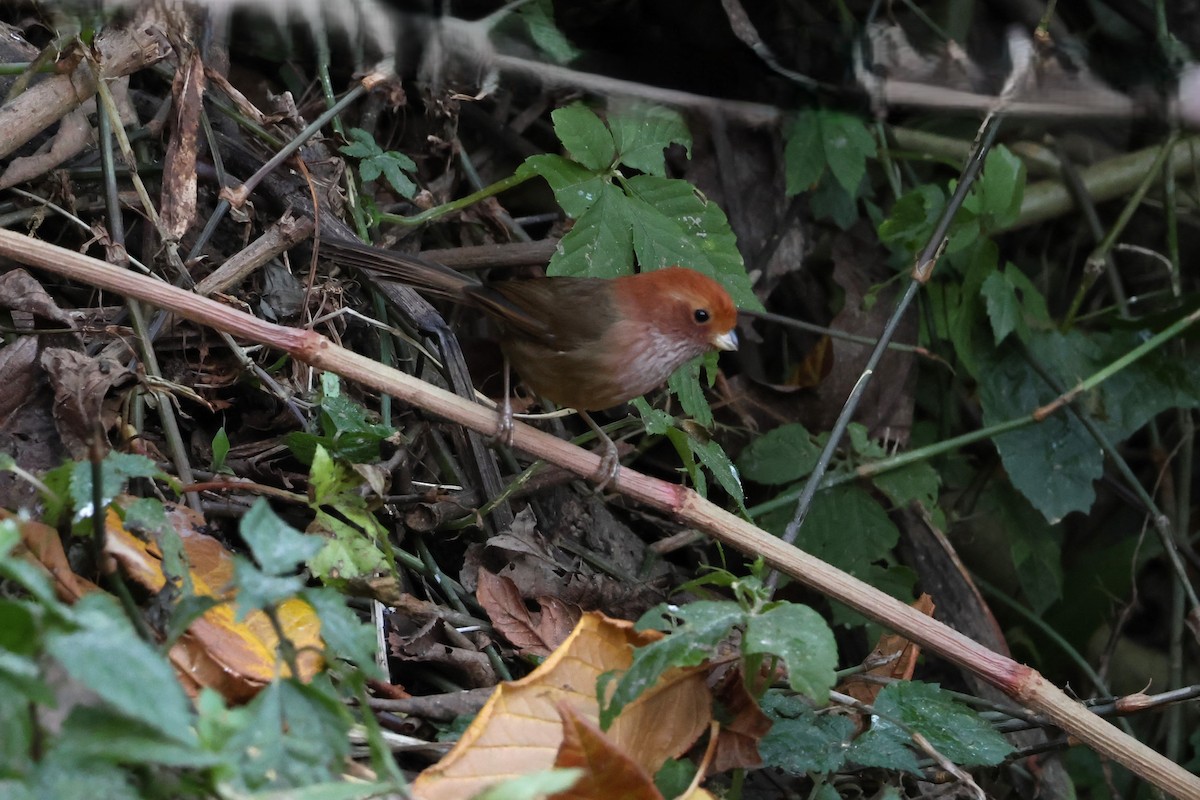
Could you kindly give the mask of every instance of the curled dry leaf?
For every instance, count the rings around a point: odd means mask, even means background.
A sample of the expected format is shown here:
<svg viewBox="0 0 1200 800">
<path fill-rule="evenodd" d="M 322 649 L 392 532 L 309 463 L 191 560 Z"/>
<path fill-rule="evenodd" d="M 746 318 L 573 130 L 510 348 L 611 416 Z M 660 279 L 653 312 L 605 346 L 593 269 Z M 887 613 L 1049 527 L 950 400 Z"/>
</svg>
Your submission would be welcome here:
<svg viewBox="0 0 1200 800">
<path fill-rule="evenodd" d="M 872 705 L 880 692 L 887 684 L 887 680 L 873 681 L 869 679 L 875 677 L 896 680 L 911 680 L 921 648 L 906 638 L 893 633 L 884 633 L 864 663 L 872 666 L 862 674 L 849 676 L 837 689 L 841 692 L 849 695 L 866 705 Z M 924 594 L 910 605 L 932 618 L 935 606 L 929 594 Z"/>
<path fill-rule="evenodd" d="M 438 763 L 422 772 L 412 787 L 421 800 L 468 798 L 505 779 L 550 768 L 564 739 L 559 703 L 567 703 L 581 718 L 597 723 L 600 712 L 595 690 L 600 674 L 630 667 L 633 647 L 658 639 L 659 632 L 636 632 L 631 624 L 593 612 L 584 614 L 566 641 L 536 670 L 522 680 L 501 684 L 451 752 Z M 653 775 L 665 760 L 686 751 L 709 725 L 712 707 L 705 681 L 706 667 L 670 670 L 634 703 L 629 704 L 605 734 L 610 743 L 648 773 Z"/>
<path fill-rule="evenodd" d="M 509 578 L 495 575 L 480 567 L 477 584 L 477 598 L 498 632 L 522 651 L 544 657 L 565 640 L 581 615 L 580 607 L 567 604 L 555 597 L 543 596 L 536 598 L 542 610 L 536 613 L 529 610 L 515 582 Z"/>
<path fill-rule="evenodd" d="M 614 797 L 630 800 L 661 800 L 662 796 L 655 786 L 652 776 L 610 740 L 594 721 L 585 717 L 567 702 L 559 702 L 558 709 L 562 717 L 563 739 L 553 766 L 564 768 L 580 768 L 584 773 L 570 789 L 553 795 L 550 800 L 607 800 Z"/>
<path fill-rule="evenodd" d="M 186 689 L 194 693 L 203 687 L 214 688 L 230 701 L 246 701 L 278 674 L 289 675 L 288 666 L 277 657 L 278 639 L 268 618 L 261 612 L 253 612 L 237 623 L 232 602 L 222 602 L 193 622 L 168 655 Z M 201 518 L 185 507 L 168 504 L 168 517 L 182 539 L 196 595 L 232 601 L 233 595 L 228 591 L 233 575 L 232 555 L 216 540 L 194 530 Z M 48 573 L 59 598 L 70 603 L 101 588 L 72 571 L 57 531 L 41 523 L 27 521 L 20 523 L 25 558 L 41 565 Z M 168 583 L 162 569 L 162 552 L 156 543 L 138 537 L 124 528 L 115 510 L 109 509 L 106 524 L 106 555 L 122 568 L 129 578 L 153 593 L 161 591 Z M 311 607 L 298 599 L 283 602 L 278 609 L 281 625 L 296 646 L 301 680 L 309 680 L 322 667 L 319 621 Z M 0 520 L 15 516 L 0 508 Z"/>
<path fill-rule="evenodd" d="M 187 507 L 167 503 L 168 519 L 182 540 L 195 594 L 224 601 L 196 619 L 168 654 L 188 689 L 214 688 L 231 701 L 246 701 L 277 675 L 290 675 L 289 667 L 278 656 L 279 641 L 268 617 L 260 611 L 253 611 L 240 621 L 236 621 L 235 594 L 230 591 L 234 570 L 232 554 L 215 539 L 198 531 L 204 519 Z M 167 581 L 162 569 L 162 553 L 156 541 L 147 541 L 124 529 L 114 511 L 109 511 L 106 551 L 132 579 L 152 591 L 162 591 Z M 319 621 L 310 605 L 292 598 L 280 604 L 277 611 L 282 628 L 296 647 L 300 680 L 310 680 L 322 666 Z"/>
</svg>

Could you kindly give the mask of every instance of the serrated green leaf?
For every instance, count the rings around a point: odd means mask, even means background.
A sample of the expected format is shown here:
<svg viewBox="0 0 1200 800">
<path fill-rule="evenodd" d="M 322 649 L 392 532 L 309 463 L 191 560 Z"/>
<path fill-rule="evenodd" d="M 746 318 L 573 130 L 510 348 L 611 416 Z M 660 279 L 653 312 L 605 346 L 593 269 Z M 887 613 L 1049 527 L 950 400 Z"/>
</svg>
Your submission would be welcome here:
<svg viewBox="0 0 1200 800">
<path fill-rule="evenodd" d="M 169 739 L 186 745 L 195 742 L 190 705 L 169 664 L 163 656 L 137 636 L 114 599 L 105 594 L 95 593 L 83 597 L 73 608 L 80 629 L 72 632 L 50 634 L 46 640 L 47 652 L 57 660 L 72 678 L 90 689 L 119 713 L 144 723 Z"/>
<path fill-rule="evenodd" d="M 705 429 L 711 428 L 714 423 L 713 414 L 700 382 L 701 365 L 704 357 L 697 357 L 684 364 L 668 378 L 668 387 L 679 400 L 684 413 Z M 716 354 L 712 352 L 711 357 L 715 359 Z"/>
<path fill-rule="evenodd" d="M 642 397 L 632 399 L 631 403 L 637 411 L 648 434 L 658 436 L 666 434 L 668 430 L 674 428 L 675 422 L 674 417 L 663 410 L 651 407 Z"/>
<path fill-rule="evenodd" d="M 916 757 L 908 745 L 910 738 L 904 731 L 886 721 L 877 720 L 871 729 L 861 735 L 851 743 L 846 755 L 848 760 L 859 765 L 897 771 L 906 771 L 917 775 L 921 773 Z"/>
<path fill-rule="evenodd" d="M 136 478 L 162 478 L 166 477 L 150 458 L 140 455 L 112 451 L 105 456 L 100 465 L 102 502 L 107 505 L 123 491 L 129 480 Z M 75 464 L 71 471 L 70 494 L 75 510 L 76 521 L 92 517 L 93 469 L 91 462 L 83 461 Z"/>
<path fill-rule="evenodd" d="M 683 116 L 673 109 L 638 102 L 610 111 L 609 124 L 617 150 L 619 162 L 649 175 L 665 177 L 666 173 L 664 150 L 672 144 L 680 144 L 689 152 L 692 145 L 692 138 Z"/>
<path fill-rule="evenodd" d="M 936 505 L 941 478 L 937 470 L 927 462 L 916 462 L 903 467 L 885 472 L 873 477 L 872 482 L 881 491 L 898 507 L 903 507 L 914 501 L 920 502 L 926 508 L 933 509 Z"/>
<path fill-rule="evenodd" d="M 226 751 L 242 755 L 235 763 L 239 770 L 233 784 L 248 790 L 299 787 L 338 780 L 349 751 L 348 733 L 350 722 L 348 715 L 326 682 L 317 679 L 311 684 L 302 684 L 290 678 L 271 682 L 246 708 L 248 720 L 228 741 Z"/>
<path fill-rule="evenodd" d="M 577 102 L 563 108 L 556 109 L 551 115 L 555 133 L 564 147 L 574 160 L 584 167 L 597 172 L 610 170 L 616 160 L 616 148 L 612 133 L 599 117 L 582 103 Z"/>
<path fill-rule="evenodd" d="M 690 436 L 693 451 L 701 463 L 716 480 L 721 487 L 736 503 L 744 512 L 744 492 L 738 472 L 732 461 L 715 440 L 702 441 Z"/>
<path fill-rule="evenodd" d="M 340 593 L 330 589 L 309 588 L 304 590 L 302 597 L 314 610 L 320 620 L 320 631 L 321 639 L 333 654 L 348 661 L 358 667 L 370 677 L 384 678 L 375 659 L 375 629 L 360 620 L 356 614 L 346 606 L 345 599 Z"/>
<path fill-rule="evenodd" d="M 1000 435 L 994 440 L 1012 482 L 1052 524 L 1070 512 L 1089 510 L 1094 499 L 1093 483 L 1103 472 L 1103 455 L 1099 446 L 1074 415 L 1064 409 L 1035 425 Z M 1200 402 L 1200 370 L 1194 365 L 1167 358 L 1161 353 L 1152 353 L 1117 373 L 1099 387 L 1076 401 L 1079 412 L 1089 414 L 1111 442 L 1118 444 L 1161 411 L 1173 407 L 1195 408 Z M 1008 347 L 987 361 L 979 377 L 985 424 L 990 425 L 1024 416 L 1057 396 L 1015 347 Z M 1068 388 L 1137 345 L 1137 335 L 1126 332 L 1082 334 L 1034 331 L 1026 344 L 1033 357 Z"/>
<path fill-rule="evenodd" d="M 52 707 L 55 703 L 55 695 L 49 686 L 42 680 L 39 667 L 35 659 L 0 649 L 0 691 L 23 698 L 26 703 L 36 703 Z"/>
<path fill-rule="evenodd" d="M 329 514 L 321 512 L 317 516 L 316 522 L 334 535 L 327 540 L 318 554 L 309 560 L 309 567 L 313 574 L 329 585 L 342 586 L 349 580 L 390 571 L 390 565 L 385 554 L 358 529 Z"/>
<path fill-rule="evenodd" d="M 281 575 L 294 572 L 297 564 L 306 561 L 318 552 L 322 546 L 321 539 L 303 534 L 288 525 L 274 513 L 264 498 L 259 498 L 239 522 L 239 532 L 255 559 L 266 574 Z"/>
<path fill-rule="evenodd" d="M 946 199 L 942 189 L 932 184 L 922 184 L 899 198 L 893 206 L 890 215 L 878 228 L 879 237 L 886 244 L 914 254 L 925 244 L 933 230 L 936 221 L 945 205 Z"/>
<path fill-rule="evenodd" d="M 755 439 L 740 454 L 737 461 L 739 468 L 747 480 L 766 485 L 780 485 L 793 482 L 808 475 L 815 466 L 820 454 L 820 449 L 809 432 L 799 423 L 790 423 L 778 427 Z"/>
<path fill-rule="evenodd" d="M 606 188 L 612 188 L 607 178 L 564 157 L 552 154 L 537 154 L 526 159 L 516 171 L 517 178 L 535 175 L 542 177 L 554 193 L 556 201 L 570 218 L 578 219 L 594 205 Z"/>
<path fill-rule="evenodd" d="M 73 709 L 63 725 L 63 735 L 54 743 L 58 753 L 81 761 L 100 760 L 115 764 L 155 764 L 168 766 L 198 768 L 220 764 L 223 760 L 219 755 L 201 749 L 195 740 L 183 744 L 177 737 L 169 737 L 153 726 L 96 707 L 78 706 Z"/>
<path fill-rule="evenodd" d="M 830 221 L 843 231 L 848 231 L 860 218 L 857 200 L 836 181 L 823 181 L 810 193 L 809 202 L 815 219 Z"/>
<path fill-rule="evenodd" d="M 41 760 L 27 782 L 32 789 L 30 796 L 43 800 L 50 798 L 57 800 L 127 800 L 138 797 L 140 793 L 131 784 L 125 772 L 114 765 L 92 760 L 82 763 L 68 754 L 59 754 L 53 749 L 47 758 Z"/>
<path fill-rule="evenodd" d="M 980 178 L 971 190 L 978 203 L 977 210 L 987 230 L 997 230 L 1008 226 L 1018 218 L 1023 197 L 1025 181 L 1025 167 L 1023 162 L 1004 146 L 997 146 L 989 152 Z"/>
<path fill-rule="evenodd" d="M 698 601 L 682 606 L 660 605 L 643 615 L 636 624 L 639 630 L 650 628 L 673 631 L 660 640 L 636 649 L 629 669 L 620 675 L 609 702 L 601 711 L 600 722 L 602 728 L 607 728 L 625 706 L 654 684 L 665 671 L 671 668 L 697 666 L 716 652 L 717 645 L 729 635 L 733 627 L 744 622 L 745 614 L 735 602 Z M 609 677 L 601 676 L 597 696 L 604 698 Z M 667 618 L 683 623 L 674 628 Z"/>
<path fill-rule="evenodd" d="M 401 153 L 393 152 L 388 152 L 379 157 L 377 163 L 388 183 L 396 192 L 407 199 L 411 199 L 417 194 L 417 184 L 405 173 L 415 171 L 416 165 L 411 159 Z"/>
<path fill-rule="evenodd" d="M 963 275 L 961 291 L 947 290 L 947 300 L 950 338 L 955 348 L 955 353 L 971 376 L 979 376 L 981 360 L 987 358 L 994 349 L 994 338 L 986 316 L 985 305 L 980 297 L 984 280 L 999 268 L 999 249 L 992 240 L 980 240 L 969 250 L 948 259 L 948 263 L 956 265 Z"/>
<path fill-rule="evenodd" d="M 338 149 L 342 154 L 361 159 L 368 159 L 383 152 L 371 134 L 360 128 L 350 128 L 346 133 L 349 142 Z"/>
<path fill-rule="evenodd" d="M 626 181 L 629 205 L 625 213 L 633 232 L 633 247 L 644 271 L 675 265 L 687 266 L 711 277 L 723 285 L 740 309 L 757 310 L 763 308 L 754 293 L 728 221 L 720 207 L 704 198 L 686 181 L 639 175 Z"/>
<path fill-rule="evenodd" d="M 631 234 L 624 198 L 616 187 L 603 182 L 600 186 L 598 198 L 560 241 L 558 247 L 547 268 L 547 274 L 553 276 L 565 276 L 611 278 L 633 273 L 633 254 Z"/>
<path fill-rule="evenodd" d="M 531 38 L 538 47 L 556 63 L 565 64 L 577 58 L 581 53 L 558 28 L 555 22 L 553 4 L 552 0 L 536 0 L 526 3 L 518 9 L 518 13 L 525 23 Z"/>
<path fill-rule="evenodd" d="M 899 681 L 888 685 L 879 694 L 874 704 L 877 719 L 889 725 L 894 720 L 925 737 L 935 750 L 956 764 L 963 766 L 990 766 L 998 764 L 1013 751 L 1012 746 L 974 711 L 956 701 L 937 685 L 914 681 Z"/>
<path fill-rule="evenodd" d="M 821 126 L 816 110 L 806 109 L 791 118 L 785 128 L 785 178 L 786 192 L 790 197 L 809 190 L 818 182 L 826 167 L 825 153 L 821 141 Z"/>
<path fill-rule="evenodd" d="M 252 611 L 270 608 L 298 594 L 304 587 L 304 580 L 298 576 L 278 576 L 265 573 L 243 556 L 234 555 L 234 580 L 237 587 L 236 608 L 236 621 L 244 620 Z"/>
<path fill-rule="evenodd" d="M 875 140 L 860 117 L 837 111 L 819 111 L 821 143 L 829 169 L 839 183 L 852 197 L 856 197 L 866 170 L 866 160 L 876 156 Z"/>
<path fill-rule="evenodd" d="M 1020 322 L 1021 308 L 1011 281 L 1002 272 L 993 272 L 983 283 L 981 291 L 986 303 L 987 312 L 991 323 L 995 344 L 1000 345 L 1009 334 L 1016 330 Z"/>
<path fill-rule="evenodd" d="M 793 690 L 812 698 L 820 705 L 827 703 L 829 691 L 836 681 L 837 649 L 833 634 L 825 620 L 810 607 L 784 601 L 748 618 L 742 648 L 744 654 L 774 655 L 782 659 L 787 668 L 789 684 Z"/>
<path fill-rule="evenodd" d="M 899 541 L 899 533 L 883 508 L 864 490 L 851 486 L 840 486 L 817 494 L 807 519 L 800 531 L 797 546 L 817 557 L 855 576 L 863 577 L 874 562 L 889 559 L 891 550 Z"/>
<path fill-rule="evenodd" d="M 777 691 L 768 691 L 760 703 L 762 710 L 772 721 L 772 727 L 759 743 L 759 751 L 765 766 L 778 768 L 795 775 L 806 775 L 810 773 L 831 773 L 840 769 L 845 762 L 848 743 L 854 732 L 854 723 L 848 716 L 831 714 L 818 715 L 811 706 L 800 698 L 787 696 Z"/>
</svg>

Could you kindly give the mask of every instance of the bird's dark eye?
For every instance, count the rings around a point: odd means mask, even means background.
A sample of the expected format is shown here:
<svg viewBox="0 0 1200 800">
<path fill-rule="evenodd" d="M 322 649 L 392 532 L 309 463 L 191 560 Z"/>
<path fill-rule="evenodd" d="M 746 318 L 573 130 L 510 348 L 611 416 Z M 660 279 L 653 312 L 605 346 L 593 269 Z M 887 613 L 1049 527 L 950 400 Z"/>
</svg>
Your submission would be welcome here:
<svg viewBox="0 0 1200 800">
<path fill-rule="evenodd" d="M 707 309 L 699 308 L 694 311 L 694 320 L 699 324 L 704 324 L 711 320 L 711 314 Z"/>
</svg>

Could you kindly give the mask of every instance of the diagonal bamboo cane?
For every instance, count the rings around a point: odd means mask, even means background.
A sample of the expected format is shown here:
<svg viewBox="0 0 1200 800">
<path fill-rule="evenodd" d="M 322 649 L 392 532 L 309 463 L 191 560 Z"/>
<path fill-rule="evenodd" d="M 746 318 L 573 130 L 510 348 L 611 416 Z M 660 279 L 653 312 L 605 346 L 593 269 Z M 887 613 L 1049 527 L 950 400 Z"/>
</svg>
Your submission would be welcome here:
<svg viewBox="0 0 1200 800">
<path fill-rule="evenodd" d="M 623 468 L 609 488 L 666 513 L 743 553 L 760 555 L 774 568 L 846 605 L 990 682 L 1020 704 L 1041 713 L 1082 742 L 1180 800 L 1200 799 L 1200 778 L 1085 709 L 1033 669 L 994 652 L 958 632 L 708 502 L 686 488 Z M 6 230 L 0 230 L 0 256 L 156 306 L 192 321 L 281 350 L 298 359 L 430 411 L 450 421 L 487 434 L 495 429 L 494 411 L 343 348 L 314 332 L 276 325 L 154 279 L 123 270 L 96 259 Z M 599 468 L 599 456 L 527 425 L 515 423 L 514 440 L 516 448 L 587 478 Z"/>
</svg>

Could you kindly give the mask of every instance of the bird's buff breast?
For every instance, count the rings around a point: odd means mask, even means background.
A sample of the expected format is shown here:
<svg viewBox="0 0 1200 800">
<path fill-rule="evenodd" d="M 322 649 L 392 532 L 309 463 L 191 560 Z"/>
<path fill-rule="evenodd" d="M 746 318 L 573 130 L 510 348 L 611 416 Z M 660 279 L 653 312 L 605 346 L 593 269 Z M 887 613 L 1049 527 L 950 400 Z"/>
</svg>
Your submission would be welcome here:
<svg viewBox="0 0 1200 800">
<path fill-rule="evenodd" d="M 583 410 L 598 410 L 613 407 L 658 387 L 681 365 L 704 351 L 704 345 L 681 341 L 649 326 L 624 321 L 617 324 L 585 354 L 575 351 L 565 351 L 526 341 L 510 342 L 506 348 L 510 360 L 525 383 L 535 392 L 561 405 Z"/>
</svg>

